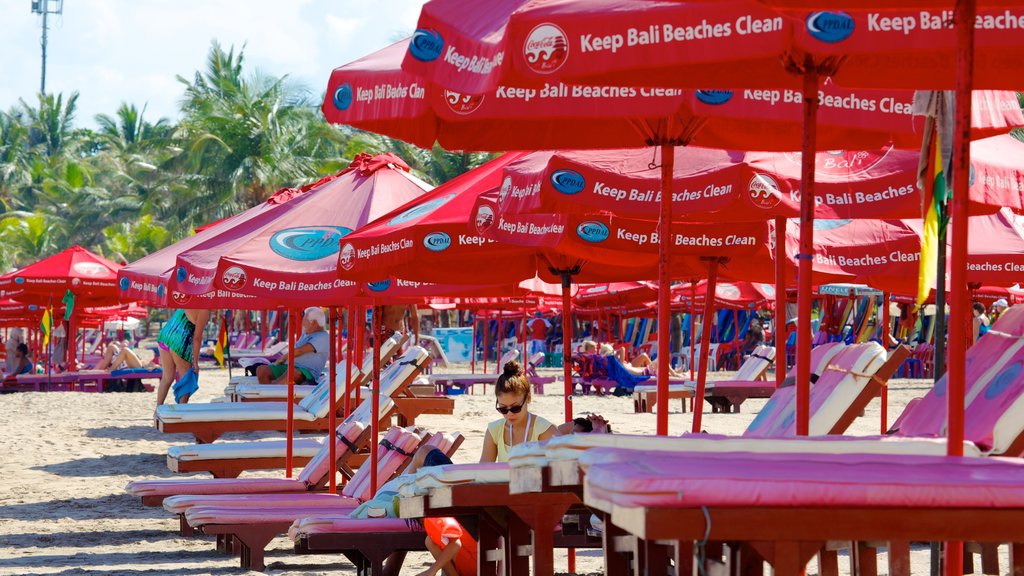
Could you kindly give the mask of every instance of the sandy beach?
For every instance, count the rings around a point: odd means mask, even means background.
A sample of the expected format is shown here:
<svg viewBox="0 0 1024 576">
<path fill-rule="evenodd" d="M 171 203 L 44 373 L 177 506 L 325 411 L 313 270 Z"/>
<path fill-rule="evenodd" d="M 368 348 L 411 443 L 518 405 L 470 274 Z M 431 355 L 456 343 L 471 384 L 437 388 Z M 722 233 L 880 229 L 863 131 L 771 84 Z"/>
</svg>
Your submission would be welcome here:
<svg viewBox="0 0 1024 576">
<path fill-rule="evenodd" d="M 0 574 L 35 575 L 105 574 L 127 576 L 142 574 L 241 574 L 237 559 L 216 553 L 211 537 L 182 538 L 177 535 L 177 520 L 161 508 L 145 508 L 122 490 L 129 480 L 172 477 L 164 461 L 168 446 L 190 442 L 190 436 L 162 434 L 153 426 L 154 393 L 112 394 L 54 392 L 7 394 L 0 398 Z M 478 461 L 485 425 L 496 417 L 493 395 L 458 396 L 454 416 L 423 416 L 417 423 L 434 431 L 461 431 L 467 439 L 453 460 L 466 463 Z M 268 573 L 287 575 L 355 574 L 354 568 L 339 556 L 296 556 L 288 539 L 280 536 L 267 552 Z M 573 403 L 577 414 L 600 413 L 610 420 L 616 432 L 649 434 L 655 431 L 655 414 L 634 414 L 631 398 L 576 396 Z M 765 403 L 754 399 L 745 403 L 741 414 L 704 414 L 704 427 L 708 432 L 739 435 Z M 924 394 L 930 383 L 918 380 L 893 380 L 889 384 L 890 423 L 911 398 Z M 202 371 L 201 389 L 193 401 L 206 402 L 221 394 L 229 376 L 226 370 L 211 368 Z M 535 397 L 531 410 L 554 421 L 561 421 L 562 398 L 551 384 L 545 396 Z M 878 434 L 881 403 L 876 399 L 851 428 L 848 434 Z M 602 572 L 601 551 L 585 550 L 578 553 L 577 571 L 581 574 Z M 675 435 L 690 430 L 692 414 L 680 414 L 678 401 L 673 401 L 669 431 Z M 925 546 L 913 547 L 914 574 L 928 574 L 928 551 Z M 411 554 L 404 565 L 409 574 L 428 565 L 428 554 Z M 218 442 L 281 437 L 278 433 L 231 434 Z M 247 476 L 281 476 L 282 471 L 247 472 Z M 565 571 L 565 553 L 557 553 L 556 568 Z M 840 569 L 849 574 L 846 554 L 840 557 Z M 713 378 L 729 378 L 729 372 L 718 372 Z M 465 371 L 468 367 L 452 366 L 450 371 Z M 817 572 L 816 562 L 810 563 L 809 573 Z M 879 570 L 886 571 L 883 556 Z"/>
</svg>

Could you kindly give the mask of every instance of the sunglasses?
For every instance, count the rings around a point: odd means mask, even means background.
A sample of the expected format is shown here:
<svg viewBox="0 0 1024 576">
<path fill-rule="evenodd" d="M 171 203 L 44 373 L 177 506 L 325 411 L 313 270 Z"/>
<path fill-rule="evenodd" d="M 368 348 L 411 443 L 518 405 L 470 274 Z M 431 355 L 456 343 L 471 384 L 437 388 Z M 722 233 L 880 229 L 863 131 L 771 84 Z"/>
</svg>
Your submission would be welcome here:
<svg viewBox="0 0 1024 576">
<path fill-rule="evenodd" d="M 496 403 L 495 408 L 498 412 L 504 415 L 510 413 L 517 414 L 521 412 L 524 407 L 526 401 L 525 399 L 520 403 L 510 407 L 503 406 Z"/>
</svg>

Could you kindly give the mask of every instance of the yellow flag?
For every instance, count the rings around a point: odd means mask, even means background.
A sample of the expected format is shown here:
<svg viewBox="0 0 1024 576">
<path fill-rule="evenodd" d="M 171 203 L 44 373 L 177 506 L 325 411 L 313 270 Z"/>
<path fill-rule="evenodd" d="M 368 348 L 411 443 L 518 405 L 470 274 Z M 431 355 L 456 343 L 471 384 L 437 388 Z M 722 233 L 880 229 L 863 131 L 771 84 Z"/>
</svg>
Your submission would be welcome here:
<svg viewBox="0 0 1024 576">
<path fill-rule="evenodd" d="M 935 154 L 933 162 L 931 180 L 932 185 L 930 191 L 926 185 L 924 201 L 927 210 L 924 217 L 921 247 L 921 255 L 919 269 L 919 281 L 917 297 L 917 305 L 922 306 L 928 299 L 931 289 L 936 284 L 938 252 L 940 248 L 938 240 L 942 216 L 940 211 L 944 205 L 946 197 L 945 182 L 942 167 L 942 150 L 939 134 L 937 129 L 934 134 L 934 144 Z"/>
<path fill-rule="evenodd" d="M 50 310 L 46 309 L 42 317 L 40 326 L 43 333 L 43 346 L 44 348 L 49 345 L 51 331 L 52 321 Z"/>
</svg>

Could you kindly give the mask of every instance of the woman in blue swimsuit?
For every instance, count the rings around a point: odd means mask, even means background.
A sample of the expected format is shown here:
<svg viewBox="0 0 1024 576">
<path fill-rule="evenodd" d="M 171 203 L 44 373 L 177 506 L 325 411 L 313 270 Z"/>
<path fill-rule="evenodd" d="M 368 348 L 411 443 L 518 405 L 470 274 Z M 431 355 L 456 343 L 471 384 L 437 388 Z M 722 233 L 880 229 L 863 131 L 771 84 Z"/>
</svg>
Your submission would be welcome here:
<svg viewBox="0 0 1024 576">
<path fill-rule="evenodd" d="M 176 309 L 161 330 L 157 338 L 162 373 L 157 395 L 157 406 L 162 405 L 172 384 L 179 379 L 191 368 L 198 374 L 199 370 L 198 362 L 203 332 L 210 315 L 210 310 Z M 180 403 L 187 403 L 191 394 L 186 394 L 176 400 Z"/>
</svg>

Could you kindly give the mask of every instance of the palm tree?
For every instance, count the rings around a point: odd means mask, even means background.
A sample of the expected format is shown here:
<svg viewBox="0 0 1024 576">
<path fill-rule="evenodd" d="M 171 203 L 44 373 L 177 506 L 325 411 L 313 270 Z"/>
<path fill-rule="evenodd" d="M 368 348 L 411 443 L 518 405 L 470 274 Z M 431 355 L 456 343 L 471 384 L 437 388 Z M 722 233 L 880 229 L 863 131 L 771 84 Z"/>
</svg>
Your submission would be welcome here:
<svg viewBox="0 0 1024 576">
<path fill-rule="evenodd" d="M 58 156 L 65 152 L 65 148 L 74 141 L 72 137 L 74 116 L 77 110 L 77 101 L 80 94 L 76 91 L 70 94 L 65 102 L 63 94 L 38 94 L 39 108 L 33 108 L 20 99 L 21 106 L 29 121 L 30 137 L 30 146 L 42 146 L 48 158 Z"/>
<path fill-rule="evenodd" d="M 33 214 L 17 213 L 9 214 L 0 221 L 0 237 L 6 248 L 4 255 L 11 260 L 5 264 L 12 263 L 23 266 L 42 259 L 56 252 L 58 244 L 54 243 L 51 233 L 53 225 L 43 213 L 38 212 Z"/>
<path fill-rule="evenodd" d="M 154 222 L 152 214 L 148 214 L 133 222 L 124 222 L 107 227 L 103 231 L 109 256 L 122 261 L 129 262 L 136 260 L 167 245 L 169 238 L 169 234 L 166 228 Z"/>
<path fill-rule="evenodd" d="M 7 210 L 12 209 L 14 196 L 19 190 L 32 182 L 32 178 L 30 166 L 31 162 L 28 151 L 28 129 L 16 112 L 6 113 L 0 112 L 0 209 Z"/>
<path fill-rule="evenodd" d="M 211 216 L 219 217 L 262 201 L 278 188 L 316 179 L 317 160 L 304 154 L 309 151 L 308 109 L 310 105 L 301 89 L 288 81 L 287 77 L 274 78 L 258 74 L 243 76 L 244 53 L 233 49 L 226 52 L 215 41 L 209 54 L 206 73 L 197 72 L 193 80 L 179 79 L 186 87 L 182 107 L 185 116 L 176 134 L 185 145 L 173 164 L 180 172 L 196 174 L 197 194 L 184 200 L 185 216 L 212 207 Z"/>
</svg>

